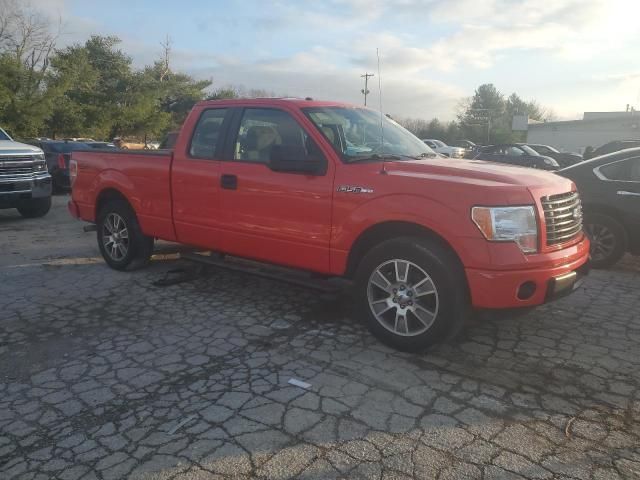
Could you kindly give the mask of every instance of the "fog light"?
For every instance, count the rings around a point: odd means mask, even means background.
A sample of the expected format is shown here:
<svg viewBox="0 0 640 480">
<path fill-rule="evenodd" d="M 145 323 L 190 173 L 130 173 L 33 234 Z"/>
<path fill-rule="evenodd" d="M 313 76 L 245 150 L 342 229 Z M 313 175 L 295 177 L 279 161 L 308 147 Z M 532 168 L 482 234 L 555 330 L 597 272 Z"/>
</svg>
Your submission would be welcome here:
<svg viewBox="0 0 640 480">
<path fill-rule="evenodd" d="M 535 293 L 537 288 L 535 283 L 531 281 L 527 281 L 519 287 L 517 295 L 518 299 L 523 300 L 527 300 L 531 298 Z"/>
</svg>

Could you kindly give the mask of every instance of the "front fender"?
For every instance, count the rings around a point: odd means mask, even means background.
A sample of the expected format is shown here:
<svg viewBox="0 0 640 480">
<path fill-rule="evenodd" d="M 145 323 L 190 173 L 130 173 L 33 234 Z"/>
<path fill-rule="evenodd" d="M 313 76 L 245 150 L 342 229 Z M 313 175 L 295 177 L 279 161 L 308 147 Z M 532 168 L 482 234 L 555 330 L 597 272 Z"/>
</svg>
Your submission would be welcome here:
<svg viewBox="0 0 640 480">
<path fill-rule="evenodd" d="M 335 214 L 332 235 L 332 267 L 344 272 L 349 251 L 360 236 L 374 226 L 389 222 L 403 222 L 418 225 L 431 231 L 441 238 L 454 250 L 465 265 L 487 260 L 488 254 L 486 243 L 471 220 L 467 209 L 445 203 L 437 199 L 425 196 L 410 194 L 390 194 L 371 199 L 359 205 L 342 218 L 336 218 Z"/>
</svg>

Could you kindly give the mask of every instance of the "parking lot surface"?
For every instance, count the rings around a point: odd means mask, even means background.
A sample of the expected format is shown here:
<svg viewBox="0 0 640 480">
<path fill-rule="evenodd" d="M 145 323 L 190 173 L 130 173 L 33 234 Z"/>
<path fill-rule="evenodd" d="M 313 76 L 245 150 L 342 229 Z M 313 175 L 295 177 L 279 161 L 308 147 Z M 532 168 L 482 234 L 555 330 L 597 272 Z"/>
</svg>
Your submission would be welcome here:
<svg viewBox="0 0 640 480">
<path fill-rule="evenodd" d="M 66 197 L 58 196 L 48 217 L 24 221 L 12 210 L 0 211 L 0 479 L 183 479 L 256 478 L 593 479 L 640 478 L 640 261 L 628 257 L 614 270 L 593 272 L 578 293 L 524 315 L 482 315 L 455 341 L 419 355 L 401 353 L 382 346 L 352 317 L 347 296 L 332 296 L 245 274 L 210 268 L 189 277 L 190 263 L 168 257 L 156 258 L 148 269 L 125 274 L 108 269 L 99 257 L 94 235 L 66 214 Z M 159 282 L 175 269 L 184 269 L 186 281 L 162 286 Z M 289 385 L 292 378 L 310 385 Z"/>
</svg>

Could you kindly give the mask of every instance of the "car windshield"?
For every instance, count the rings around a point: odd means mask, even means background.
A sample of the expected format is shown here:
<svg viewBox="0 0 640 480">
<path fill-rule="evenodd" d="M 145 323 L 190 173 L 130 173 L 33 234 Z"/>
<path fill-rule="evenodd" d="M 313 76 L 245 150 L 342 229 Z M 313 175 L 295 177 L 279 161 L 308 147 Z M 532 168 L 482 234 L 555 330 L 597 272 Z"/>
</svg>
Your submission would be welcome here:
<svg viewBox="0 0 640 480">
<path fill-rule="evenodd" d="M 545 155 L 551 153 L 559 153 L 559 151 L 552 147 L 543 145 L 536 145 L 530 147 L 540 154 Z"/>
<path fill-rule="evenodd" d="M 430 140 L 438 147 L 446 147 L 447 145 L 443 142 L 439 140 Z"/>
<path fill-rule="evenodd" d="M 536 156 L 538 156 L 541 155 L 532 148 L 526 145 L 519 145 L 519 147 L 529 155 Z"/>
<path fill-rule="evenodd" d="M 309 118 L 347 162 L 363 159 L 394 156 L 415 158 L 424 157 L 436 157 L 435 153 L 423 142 L 390 118 L 372 110 L 354 107 L 310 107 L 303 109 Z"/>
<path fill-rule="evenodd" d="M 54 142 L 50 143 L 43 144 L 45 150 L 56 153 L 68 153 L 72 151 L 77 150 L 88 149 L 89 147 L 86 143 L 72 142 Z"/>
<path fill-rule="evenodd" d="M 0 140 L 9 140 L 10 142 L 11 138 L 1 129 L 0 130 Z"/>
</svg>

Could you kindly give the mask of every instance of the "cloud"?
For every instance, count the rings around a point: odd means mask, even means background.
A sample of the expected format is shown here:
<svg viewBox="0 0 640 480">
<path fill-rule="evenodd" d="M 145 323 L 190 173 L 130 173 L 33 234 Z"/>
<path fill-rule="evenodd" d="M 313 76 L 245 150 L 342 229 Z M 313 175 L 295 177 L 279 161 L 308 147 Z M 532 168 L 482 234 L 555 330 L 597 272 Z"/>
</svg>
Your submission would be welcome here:
<svg viewBox="0 0 640 480">
<path fill-rule="evenodd" d="M 376 73 L 376 46 L 381 50 L 384 110 L 390 113 L 405 116 L 452 118 L 457 101 L 481 81 L 493 81 L 509 91 L 522 92 L 540 77 L 538 90 L 531 88 L 529 92 L 543 102 L 552 101 L 554 110 L 563 112 L 563 101 L 573 109 L 591 99 L 596 88 L 601 101 L 619 102 L 618 98 L 638 89 L 636 76 L 624 72 L 624 64 L 615 70 L 620 78 L 597 79 L 606 62 L 640 40 L 640 30 L 636 26 L 640 13 L 640 0 L 556 0 L 551 3 L 532 0 L 328 0 L 321 2 L 239 0 L 225 2 L 224 21 L 220 21 L 221 10 L 212 13 L 189 6 L 175 7 L 192 31 L 210 40 L 211 44 L 185 47 L 184 36 L 174 35 L 173 66 L 201 78 L 213 78 L 215 85 L 237 84 L 286 94 L 361 102 L 361 74 L 367 71 Z M 62 44 L 83 41 L 91 34 L 114 34 L 97 16 L 72 14 L 67 0 L 31 0 L 31 4 L 53 17 L 62 16 L 67 27 Z M 132 56 L 135 66 L 152 63 L 161 54 L 158 39 L 150 40 L 136 31 L 123 31 L 118 23 L 123 50 Z M 527 64 L 533 56 L 560 67 L 559 71 L 535 70 Z M 511 85 L 502 83 L 501 73 L 506 65 L 522 64 L 519 72 L 509 72 Z M 562 99 L 572 89 L 571 82 L 581 82 L 582 98 Z M 163 33 L 177 21 L 156 26 Z M 373 102 L 377 104 L 377 88 L 371 88 Z M 211 49 L 207 45 L 225 45 Z M 82 11 L 76 4 L 73 12 Z M 83 5 L 84 11 L 95 10 Z"/>
</svg>

